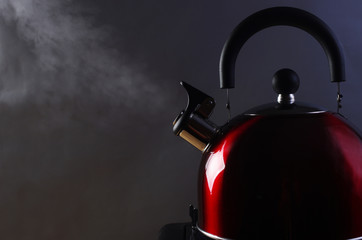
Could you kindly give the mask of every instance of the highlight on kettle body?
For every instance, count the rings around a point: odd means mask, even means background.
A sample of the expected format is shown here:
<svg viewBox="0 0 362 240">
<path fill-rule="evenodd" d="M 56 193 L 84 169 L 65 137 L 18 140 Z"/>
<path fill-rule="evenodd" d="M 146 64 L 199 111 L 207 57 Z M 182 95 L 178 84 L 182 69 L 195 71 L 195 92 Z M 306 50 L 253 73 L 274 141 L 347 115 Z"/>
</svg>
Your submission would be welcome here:
<svg viewBox="0 0 362 240">
<path fill-rule="evenodd" d="M 260 11 L 248 17 L 237 26 L 225 44 L 220 58 L 220 88 L 234 88 L 235 61 L 242 46 L 255 33 L 268 27 L 279 25 L 285 25 L 299 28 L 307 32 L 317 39 L 327 55 L 331 72 L 331 82 L 337 83 L 337 113 L 296 101 L 294 95 L 299 86 L 299 78 L 292 69 L 282 69 L 276 72 L 272 81 L 274 91 L 278 94 L 277 101 L 250 109 L 232 119 L 223 126 L 217 126 L 208 119 L 215 105 L 213 98 L 184 82 L 181 83 L 187 91 L 189 100 L 186 109 L 174 120 L 173 132 L 203 152 L 199 171 L 198 190 L 198 209 L 191 207 L 189 212 L 193 222 L 183 227 L 189 232 L 181 237 L 171 236 L 169 231 L 160 236 L 160 240 L 174 239 L 191 239 L 195 240 L 210 239 L 236 240 L 241 239 L 278 239 L 282 240 L 329 239 L 343 240 L 352 239 L 362 239 L 362 139 L 360 131 L 352 126 L 339 112 L 341 97 L 339 82 L 345 81 L 344 58 L 339 42 L 326 24 L 315 16 L 303 10 L 289 7 L 276 7 Z"/>
</svg>

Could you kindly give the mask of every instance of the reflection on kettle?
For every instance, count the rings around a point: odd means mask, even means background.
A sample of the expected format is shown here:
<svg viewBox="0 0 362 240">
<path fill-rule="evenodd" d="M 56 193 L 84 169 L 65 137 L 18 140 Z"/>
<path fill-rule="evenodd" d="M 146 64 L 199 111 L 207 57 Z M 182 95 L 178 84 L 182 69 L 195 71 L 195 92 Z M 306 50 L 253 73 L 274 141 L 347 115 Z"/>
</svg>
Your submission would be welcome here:
<svg viewBox="0 0 362 240">
<path fill-rule="evenodd" d="M 255 33 L 270 26 L 283 25 L 296 27 L 307 32 L 317 39 L 324 49 L 329 60 L 332 82 L 337 83 L 337 113 L 318 108 L 311 105 L 299 103 L 294 96 L 299 86 L 299 78 L 292 69 L 282 69 L 276 72 L 272 80 L 273 88 L 277 94 L 277 102 L 252 108 L 232 119 L 223 126 L 217 126 L 208 119 L 215 105 L 214 99 L 184 82 L 182 84 L 188 94 L 188 105 L 175 120 L 173 132 L 203 152 L 199 173 L 198 191 L 199 197 L 198 210 L 190 206 L 191 223 L 182 225 L 166 225 L 161 232 L 160 239 L 248 239 L 291 239 L 295 240 L 316 239 L 362 239 L 362 140 L 360 132 L 349 123 L 339 112 L 341 97 L 339 85 L 345 79 L 343 54 L 338 42 L 327 25 L 315 16 L 305 11 L 288 7 L 275 7 L 258 12 L 248 17 L 235 28 L 223 49 L 220 62 L 220 88 L 233 88 L 235 61 L 242 46 Z"/>
</svg>

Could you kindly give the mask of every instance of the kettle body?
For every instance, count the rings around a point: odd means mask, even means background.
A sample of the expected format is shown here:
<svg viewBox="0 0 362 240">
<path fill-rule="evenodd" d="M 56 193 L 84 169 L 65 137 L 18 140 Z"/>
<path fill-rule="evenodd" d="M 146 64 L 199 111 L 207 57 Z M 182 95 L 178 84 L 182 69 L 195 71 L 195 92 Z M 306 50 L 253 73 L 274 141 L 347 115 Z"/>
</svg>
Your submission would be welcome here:
<svg viewBox="0 0 362 240">
<path fill-rule="evenodd" d="M 362 236 L 362 146 L 361 135 L 352 128 L 341 115 L 328 112 L 316 112 L 316 113 L 275 116 L 251 115 L 247 114 L 237 117 L 223 129 L 223 136 L 214 142 L 208 151 L 203 154 L 199 172 L 199 215 L 198 228 L 209 237 L 217 236 L 221 239 L 346 239 Z"/>
<path fill-rule="evenodd" d="M 194 239 L 252 240 L 267 239 L 294 240 L 317 239 L 334 239 L 339 240 L 362 239 L 362 139 L 360 131 L 351 125 L 339 112 L 342 96 L 339 83 L 345 81 L 344 63 L 342 51 L 338 41 L 325 23 L 315 16 L 303 10 L 287 7 L 277 7 L 260 11 L 248 17 L 237 26 L 224 46 L 220 61 L 220 88 L 233 88 L 235 61 L 242 46 L 253 34 L 267 27 L 278 25 L 286 25 L 296 27 L 306 31 L 316 38 L 322 46 L 328 58 L 331 71 L 331 81 L 337 83 L 337 113 L 321 109 L 307 104 L 296 102 L 294 95 L 299 86 L 299 78 L 293 70 L 281 69 L 273 76 L 273 87 L 278 95 L 277 102 L 260 106 L 249 110 L 239 115 L 220 127 L 212 123 L 209 118 L 215 105 L 213 98 L 184 82 L 182 84 L 188 93 L 188 105 L 174 121 L 173 131 L 203 152 L 199 171 L 198 188 L 199 201 L 198 212 L 192 212 Z"/>
</svg>

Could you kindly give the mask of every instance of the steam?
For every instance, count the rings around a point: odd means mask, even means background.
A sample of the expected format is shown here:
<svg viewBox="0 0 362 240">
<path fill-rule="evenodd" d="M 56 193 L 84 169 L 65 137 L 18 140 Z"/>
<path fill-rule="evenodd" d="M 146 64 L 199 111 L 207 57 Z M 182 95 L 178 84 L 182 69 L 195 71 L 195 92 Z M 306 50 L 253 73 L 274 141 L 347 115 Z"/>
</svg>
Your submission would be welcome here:
<svg viewBox="0 0 362 240">
<path fill-rule="evenodd" d="M 134 121 L 142 121 L 147 116 L 160 113 L 166 97 L 160 94 L 160 82 L 156 82 L 154 77 L 150 76 L 146 64 L 133 61 L 120 46 L 115 45 L 114 35 L 120 36 L 122 29 L 116 30 L 96 22 L 94 10 L 69 0 L 0 0 L 0 176 L 2 184 L 0 188 L 1 202 L 0 228 L 4 239 L 65 239 L 127 239 L 119 228 L 129 222 L 129 210 L 118 207 L 127 204 L 128 200 L 137 197 L 126 193 L 142 186 L 143 181 L 128 183 L 127 179 L 131 179 L 131 170 L 138 164 L 140 159 L 150 159 L 149 154 L 155 154 L 159 146 L 154 147 L 147 143 L 145 135 L 157 136 L 153 129 L 148 127 L 148 133 Z"/>
<path fill-rule="evenodd" d="M 159 109 L 164 99 L 158 93 L 160 88 L 155 84 L 151 84 L 145 74 L 147 68 L 126 62 L 127 57 L 121 55 L 119 51 L 112 46 L 112 29 L 102 26 L 97 26 L 92 19 L 92 10 L 82 8 L 71 1 L 39 0 L 0 0 L 0 103 L 11 105 L 18 104 L 30 104 L 41 105 L 41 109 L 55 113 L 67 106 L 75 111 L 83 111 L 87 112 L 108 110 L 108 114 L 114 114 L 113 110 L 122 108 L 137 114 L 148 111 L 151 104 L 153 111 Z M 61 112 L 62 117 L 68 117 L 65 112 Z M 142 111 L 136 110 L 142 107 Z"/>
</svg>

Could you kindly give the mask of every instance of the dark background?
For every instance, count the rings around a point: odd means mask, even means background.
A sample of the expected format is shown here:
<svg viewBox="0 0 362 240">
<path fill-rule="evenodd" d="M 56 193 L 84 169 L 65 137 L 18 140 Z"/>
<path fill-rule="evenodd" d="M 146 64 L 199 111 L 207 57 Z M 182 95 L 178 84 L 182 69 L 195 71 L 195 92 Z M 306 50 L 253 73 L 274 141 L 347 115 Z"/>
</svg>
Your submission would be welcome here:
<svg viewBox="0 0 362 240">
<path fill-rule="evenodd" d="M 334 31 L 344 48 L 346 61 L 347 82 L 341 85 L 344 96 L 342 113 L 361 129 L 362 75 L 362 2 L 329 0 L 311 1 L 239 1 L 111 0 L 98 1 L 93 0 L 64 1 L 60 0 L 0 0 L 0 217 L 0 239 L 137 239 L 157 239 L 158 231 L 165 223 L 188 221 L 188 203 L 196 203 L 196 181 L 201 152 L 172 134 L 172 121 L 186 105 L 186 94 L 178 82 L 186 81 L 214 97 L 218 104 L 211 120 L 221 125 L 226 121 L 225 92 L 218 88 L 218 62 L 222 46 L 232 30 L 241 20 L 258 10 L 275 6 L 293 6 L 307 10 L 323 19 Z M 301 77 L 301 86 L 296 96 L 297 100 L 313 103 L 335 111 L 336 85 L 331 85 L 327 59 L 320 45 L 305 32 L 289 27 L 274 27 L 260 32 L 250 39 L 240 53 L 238 60 L 236 89 L 230 91 L 233 116 L 259 104 L 275 101 L 276 97 L 271 88 L 272 75 L 279 69 L 286 67 L 294 69 Z"/>
</svg>

